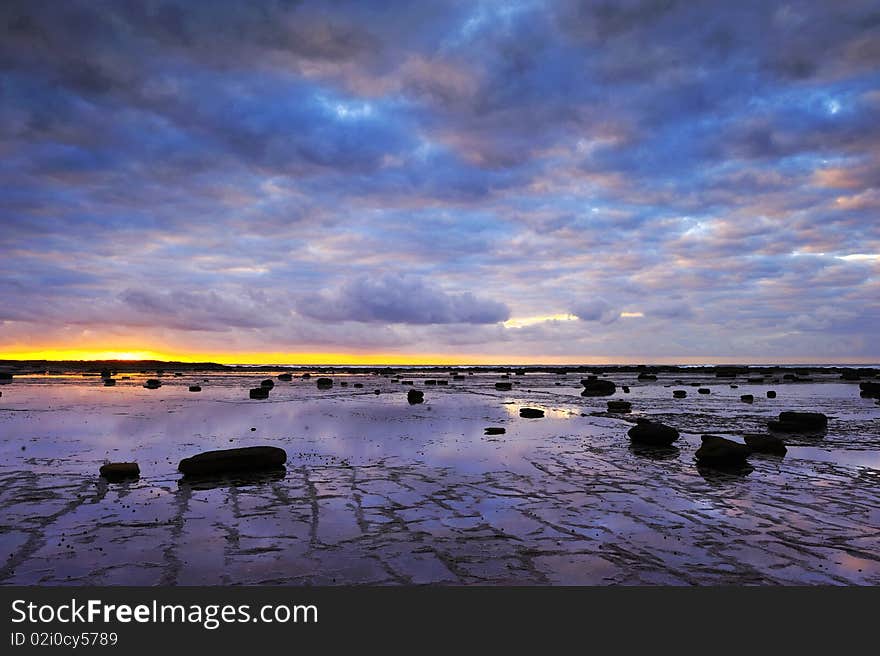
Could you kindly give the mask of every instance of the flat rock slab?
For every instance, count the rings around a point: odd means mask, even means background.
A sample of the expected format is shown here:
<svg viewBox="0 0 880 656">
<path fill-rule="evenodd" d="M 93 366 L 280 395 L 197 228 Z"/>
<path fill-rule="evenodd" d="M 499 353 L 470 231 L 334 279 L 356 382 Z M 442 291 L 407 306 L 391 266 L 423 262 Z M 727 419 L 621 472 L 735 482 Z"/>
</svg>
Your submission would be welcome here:
<svg viewBox="0 0 880 656">
<path fill-rule="evenodd" d="M 286 452 L 281 448 L 269 446 L 254 446 L 205 452 L 179 461 L 178 470 L 185 475 L 194 476 L 222 474 L 231 472 L 254 471 L 276 468 L 283 466 L 288 458 Z"/>
</svg>

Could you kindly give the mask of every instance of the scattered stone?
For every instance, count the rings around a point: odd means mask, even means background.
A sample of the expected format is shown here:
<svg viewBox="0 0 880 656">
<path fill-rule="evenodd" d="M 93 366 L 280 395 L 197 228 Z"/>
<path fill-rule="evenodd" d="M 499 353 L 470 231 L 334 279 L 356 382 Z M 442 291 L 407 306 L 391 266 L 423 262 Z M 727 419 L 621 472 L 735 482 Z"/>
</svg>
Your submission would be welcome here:
<svg viewBox="0 0 880 656">
<path fill-rule="evenodd" d="M 301 378 L 306 380 L 311 378 L 311 374 L 309 373 L 305 373 L 303 374 L 302 374 Z"/>
<path fill-rule="evenodd" d="M 346 387 L 348 386 L 348 382 L 346 381 L 341 381 L 340 384 L 342 387 Z"/>
<path fill-rule="evenodd" d="M 545 414 L 544 410 L 526 407 L 519 409 L 519 416 L 522 418 L 543 418 Z"/>
<path fill-rule="evenodd" d="M 12 382 L 13 378 L 13 374 L 6 372 L 0 372 L 0 384 L 4 383 L 8 383 Z"/>
<path fill-rule="evenodd" d="M 229 472 L 256 471 L 277 468 L 283 466 L 287 459 L 287 454 L 283 449 L 271 446 L 256 446 L 204 452 L 180 461 L 178 470 L 185 475 L 194 476 L 220 474 Z"/>
<path fill-rule="evenodd" d="M 449 381 L 447 380 L 442 380 L 442 379 L 437 381 L 437 384 L 441 386 L 448 386 Z"/>
<path fill-rule="evenodd" d="M 744 436 L 745 443 L 755 452 L 776 455 L 786 455 L 787 449 L 783 441 L 779 438 L 773 435 L 755 434 L 749 434 Z"/>
<path fill-rule="evenodd" d="M 437 385 L 437 381 L 434 379 L 428 379 L 424 381 L 424 385 L 431 386 Z"/>
<path fill-rule="evenodd" d="M 673 393 L 673 397 L 676 398 L 686 398 L 688 393 L 684 390 L 674 390 Z"/>
<path fill-rule="evenodd" d="M 737 389 L 739 386 L 736 384 L 730 384 L 730 388 L 733 389 Z"/>
<path fill-rule="evenodd" d="M 630 393 L 630 388 L 627 386 L 622 386 L 622 388 L 621 388 L 624 393 Z"/>
<path fill-rule="evenodd" d="M 316 380 L 316 385 L 318 389 L 328 389 L 333 387 L 333 380 L 330 378 L 323 377 Z"/>
<path fill-rule="evenodd" d="M 275 382 L 270 379 L 266 379 L 262 381 L 261 380 L 260 386 L 267 389 L 271 389 L 270 390 L 274 388 L 274 383 Z"/>
<path fill-rule="evenodd" d="M 653 422 L 647 419 L 639 419 L 637 424 L 629 429 L 628 435 L 633 442 L 655 446 L 669 446 L 680 437 L 677 429 L 658 422 Z"/>
<path fill-rule="evenodd" d="M 608 400 L 607 403 L 607 407 L 609 412 L 629 412 L 631 409 L 631 404 L 629 401 L 619 400 Z"/>
<path fill-rule="evenodd" d="M 766 393 L 767 398 L 772 399 L 776 398 L 777 397 L 777 393 L 773 390 L 768 390 Z"/>
<path fill-rule="evenodd" d="M 147 379 L 142 387 L 149 389 L 158 389 L 163 384 L 157 379 Z"/>
<path fill-rule="evenodd" d="M 768 427 L 771 431 L 782 432 L 821 432 L 826 430 L 828 421 L 827 416 L 822 413 L 810 412 L 800 412 L 786 411 L 779 414 L 778 420 L 768 422 Z"/>
<path fill-rule="evenodd" d="M 188 388 L 190 392 L 198 392 L 202 391 L 202 390 L 201 386 L 197 385 L 192 385 Z"/>
<path fill-rule="evenodd" d="M 738 443 L 723 437 L 711 435 L 703 435 L 701 447 L 696 451 L 695 457 L 700 464 L 715 466 L 731 466 L 744 464 L 746 459 L 751 452 L 751 448 L 747 445 Z"/>
<path fill-rule="evenodd" d="M 507 433 L 505 427 L 487 427 L 483 429 L 485 435 L 498 435 Z"/>
<path fill-rule="evenodd" d="M 140 471 L 137 462 L 119 462 L 117 463 L 108 463 L 101 466 L 99 470 L 100 476 L 111 482 L 134 478 L 138 478 Z"/>
<path fill-rule="evenodd" d="M 613 395 L 616 391 L 616 386 L 614 381 L 598 379 L 594 377 L 589 378 L 580 382 L 585 387 L 581 395 L 584 396 L 604 396 Z"/>
<path fill-rule="evenodd" d="M 645 381 L 657 381 L 657 375 L 643 372 L 638 375 L 637 379 Z"/>
<path fill-rule="evenodd" d="M 404 380 L 400 381 L 402 385 L 414 385 L 414 381 L 410 380 Z"/>
<path fill-rule="evenodd" d="M 861 395 L 866 398 L 875 398 L 880 399 L 880 383 L 870 382 L 863 382 L 859 384 Z"/>
<path fill-rule="evenodd" d="M 108 379 L 112 377 L 112 372 L 108 369 L 103 369 L 100 374 L 101 378 Z"/>
<path fill-rule="evenodd" d="M 508 391 L 512 389 L 512 383 L 506 382 L 495 382 L 495 389 L 501 391 Z"/>
<path fill-rule="evenodd" d="M 412 389 L 407 392 L 407 399 L 410 404 L 418 404 L 423 403 L 424 399 L 424 392 L 420 390 Z"/>
<path fill-rule="evenodd" d="M 106 378 L 102 380 L 105 387 L 109 387 L 117 385 L 116 384 L 116 380 L 112 378 Z"/>
<path fill-rule="evenodd" d="M 250 389 L 249 394 L 250 399 L 260 400 L 264 400 L 269 398 L 269 389 L 264 387 L 259 387 Z"/>
<path fill-rule="evenodd" d="M 707 395 L 711 393 L 711 390 L 708 388 L 699 388 L 698 391 L 699 394 Z"/>
<path fill-rule="evenodd" d="M 365 386 L 361 383 L 354 383 L 353 386 L 355 388 L 362 388 Z"/>
<path fill-rule="evenodd" d="M 749 403 L 753 403 L 755 397 L 751 394 L 745 394 L 740 396 L 740 398 L 742 402 Z"/>
<path fill-rule="evenodd" d="M 278 380 L 286 382 L 288 382 L 292 381 L 292 374 L 288 373 L 283 373 L 277 376 Z"/>
</svg>

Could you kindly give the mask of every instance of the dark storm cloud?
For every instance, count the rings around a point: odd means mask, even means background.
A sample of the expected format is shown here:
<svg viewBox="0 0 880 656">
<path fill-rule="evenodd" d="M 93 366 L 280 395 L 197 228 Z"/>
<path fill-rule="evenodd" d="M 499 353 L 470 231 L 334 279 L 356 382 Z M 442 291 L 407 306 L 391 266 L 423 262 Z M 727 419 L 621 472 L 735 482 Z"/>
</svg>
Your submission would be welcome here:
<svg viewBox="0 0 880 656">
<path fill-rule="evenodd" d="M 344 283 L 340 289 L 324 294 L 306 296 L 298 306 L 300 314 L 323 321 L 344 321 L 419 324 L 449 324 L 453 323 L 482 324 L 501 322 L 509 319 L 509 310 L 505 305 L 491 300 L 478 298 L 469 293 L 459 294 L 446 293 L 423 280 L 407 276 L 385 276 L 355 280 Z"/>
<path fill-rule="evenodd" d="M 877 316 L 877 255 L 880 251 L 880 15 L 874 2 L 690 2 L 663 0 L 462 3 L 73 1 L 11 1 L 0 5 L 0 347 L 27 343 L 37 322 L 84 327 L 112 316 L 120 326 L 140 327 L 153 315 L 165 328 L 165 342 L 195 349 L 190 333 L 242 333 L 235 346 L 252 350 L 390 348 L 418 337 L 438 350 L 535 355 L 626 355 L 637 343 L 645 355 L 821 354 L 823 336 L 830 355 L 878 356 L 867 328 Z M 729 322 L 748 328 L 752 341 L 739 341 Z M 582 321 L 539 320 L 569 313 Z"/>
</svg>

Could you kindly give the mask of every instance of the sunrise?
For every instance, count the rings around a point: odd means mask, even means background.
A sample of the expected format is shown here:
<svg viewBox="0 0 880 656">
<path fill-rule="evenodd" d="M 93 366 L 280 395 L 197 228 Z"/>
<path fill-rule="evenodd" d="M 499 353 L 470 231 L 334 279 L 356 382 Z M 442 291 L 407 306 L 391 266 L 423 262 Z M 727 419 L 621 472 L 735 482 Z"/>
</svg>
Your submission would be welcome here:
<svg viewBox="0 0 880 656">
<path fill-rule="evenodd" d="M 564 608 L 640 618 L 680 606 L 653 601 L 644 613 L 613 604 L 611 588 L 845 588 L 880 585 L 880 15 L 876 1 L 501 0 L 417 2 L 245 0 L 8 0 L 0 9 L 0 593 L 54 600 L 52 588 L 73 586 L 80 597 L 145 606 L 143 627 L 102 614 L 107 646 L 167 648 L 178 630 L 199 635 L 203 650 L 287 643 L 297 617 L 337 636 L 420 627 L 427 636 L 484 613 L 478 627 L 581 626 Z M 76 647 L 82 635 L 22 609 L 9 644 L 24 647 L 45 629 L 53 646 Z M 153 605 L 191 596 L 194 617 L 165 628 Z M 207 618 L 201 603 L 229 604 L 238 620 Z M 722 602 L 696 596 L 691 619 Z M 269 617 L 257 613 L 259 599 L 273 603 Z M 768 618 L 792 607 L 775 599 Z M 439 600 L 452 587 L 461 605 Z M 407 587 L 396 599 L 379 590 Z"/>
</svg>

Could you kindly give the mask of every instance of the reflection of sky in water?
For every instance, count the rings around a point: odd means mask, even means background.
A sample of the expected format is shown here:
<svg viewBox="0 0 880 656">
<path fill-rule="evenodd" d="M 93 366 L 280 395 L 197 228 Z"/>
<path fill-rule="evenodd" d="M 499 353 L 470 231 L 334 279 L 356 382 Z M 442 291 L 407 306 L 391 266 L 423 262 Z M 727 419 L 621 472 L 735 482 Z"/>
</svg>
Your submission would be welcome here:
<svg viewBox="0 0 880 656">
<path fill-rule="evenodd" d="M 579 376 L 534 375 L 517 380 L 512 391 L 495 391 L 496 375 L 482 374 L 443 387 L 422 386 L 423 376 L 409 375 L 426 394 L 425 404 L 409 405 L 403 397 L 407 388 L 377 375 L 339 376 L 333 389 L 319 392 L 312 380 L 277 381 L 268 401 L 247 401 L 247 390 L 268 374 L 237 375 L 202 373 L 177 377 L 166 375 L 160 390 L 146 390 L 141 386 L 147 375 L 134 375 L 106 389 L 95 376 L 18 376 L 14 384 L 5 386 L 0 404 L 3 438 L 0 449 L 8 466 L 29 458 L 52 458 L 61 470 L 92 470 L 98 461 L 135 459 L 156 465 L 143 467 L 145 474 L 162 462 L 161 469 L 196 451 L 269 443 L 286 449 L 292 462 L 326 455 L 359 465 L 387 457 L 471 471 L 530 467 L 524 460 L 538 448 L 551 448 L 564 436 L 611 436 L 624 440 L 628 423 L 611 418 L 580 415 L 603 411 L 609 398 L 625 398 L 634 404 L 630 420 L 641 414 L 697 413 L 728 418 L 738 412 L 753 416 L 774 416 L 782 408 L 809 406 L 841 419 L 867 421 L 876 430 L 877 409 L 870 400 L 860 398 L 853 384 L 739 384 L 739 389 L 730 389 L 729 381 L 707 378 L 697 381 L 711 388 L 711 395 L 698 395 L 695 388 L 662 379 L 654 384 L 637 383 L 634 376 L 615 375 L 618 385 L 629 384 L 632 392 L 608 397 L 580 397 Z M 880 468 L 880 452 L 872 450 L 843 452 L 831 436 L 815 446 L 791 446 L 790 457 Z M 543 419 L 520 419 L 518 410 L 526 405 L 546 411 Z M 482 429 L 493 424 L 508 428 L 504 436 L 485 436 Z M 756 403 L 749 405 L 738 403 L 740 393 L 755 393 Z M 672 389 L 688 389 L 688 399 L 672 400 Z M 772 401 L 762 397 L 764 390 L 775 388 L 780 397 Z M 202 393 L 189 393 L 186 386 L 198 382 L 204 387 Z M 698 445 L 698 435 L 684 434 L 682 441 Z M 352 387 L 355 381 L 365 383 L 362 389 Z M 349 387 L 337 384 L 347 379 Z"/>
</svg>

